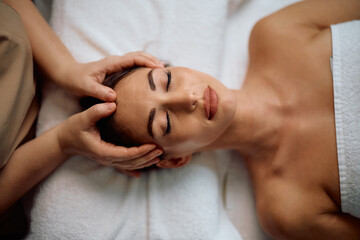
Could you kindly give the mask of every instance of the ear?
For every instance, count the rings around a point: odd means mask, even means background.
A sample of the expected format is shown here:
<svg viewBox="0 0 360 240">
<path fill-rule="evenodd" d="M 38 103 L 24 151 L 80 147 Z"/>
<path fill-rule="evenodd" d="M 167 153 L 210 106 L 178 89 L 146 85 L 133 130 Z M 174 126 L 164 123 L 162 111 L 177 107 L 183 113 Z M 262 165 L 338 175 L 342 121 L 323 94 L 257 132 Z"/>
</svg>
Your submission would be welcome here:
<svg viewBox="0 0 360 240">
<path fill-rule="evenodd" d="M 192 154 L 191 154 L 184 157 L 177 158 L 173 158 L 166 160 L 160 162 L 156 164 L 158 167 L 163 168 L 176 168 L 184 166 L 189 163 L 192 157 Z"/>
</svg>

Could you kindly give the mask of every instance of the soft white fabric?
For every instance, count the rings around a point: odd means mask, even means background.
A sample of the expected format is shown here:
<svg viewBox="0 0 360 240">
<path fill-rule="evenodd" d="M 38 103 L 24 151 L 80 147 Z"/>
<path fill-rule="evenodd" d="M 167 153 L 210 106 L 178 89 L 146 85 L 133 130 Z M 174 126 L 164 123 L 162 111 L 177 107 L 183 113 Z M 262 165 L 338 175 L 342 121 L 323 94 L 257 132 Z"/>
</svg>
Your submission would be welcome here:
<svg viewBox="0 0 360 240">
<path fill-rule="evenodd" d="M 227 161 L 217 161 L 218 152 L 207 153 L 203 152 L 188 166 L 175 170 L 156 170 L 146 173 L 139 179 L 129 178 L 110 168 L 104 168 L 95 163 L 81 157 L 77 157 L 68 161 L 45 181 L 34 195 L 35 203 L 31 212 L 31 231 L 27 239 L 101 239 L 241 239 L 234 227 L 229 221 L 222 207 L 222 188 L 223 183 L 220 179 L 224 176 Z"/>
<path fill-rule="evenodd" d="M 150 171 L 144 174 L 141 179 L 128 178 L 111 168 L 102 167 L 90 160 L 78 156 L 70 159 L 45 180 L 33 194 L 33 207 L 30 213 L 31 228 L 28 239 L 55 239 L 60 237 L 64 239 L 241 239 L 240 235 L 228 218 L 223 207 L 223 188 L 228 159 L 221 159 L 221 152 L 198 154 L 188 166 L 179 169 Z M 116 54 L 122 55 L 130 51 L 144 50 L 175 65 L 191 67 L 219 77 L 227 15 L 228 1 L 220 1 L 179 1 L 156 0 L 150 1 L 116 1 L 60 0 L 54 1 L 51 22 L 53 28 L 78 61 L 84 62 L 96 60 L 107 55 Z M 45 97 L 39 118 L 38 134 L 80 110 L 75 98 L 52 85 L 48 85 L 44 93 Z"/>
<path fill-rule="evenodd" d="M 198 1 L 170 1 L 162 0 L 140 1 L 87 1 L 83 0 L 77 1 L 54 1 L 51 22 L 53 28 L 78 61 L 85 62 L 102 58 L 107 55 L 122 55 L 130 51 L 136 51 L 143 50 L 169 62 L 173 65 L 191 67 L 218 77 L 222 53 L 224 35 L 227 17 L 227 7 L 228 1 L 217 0 L 210 3 L 204 0 Z"/>
<path fill-rule="evenodd" d="M 360 219 L 360 21 L 358 20 L 331 26 L 332 35 L 333 57 L 332 62 L 334 94 L 335 117 L 338 161 L 340 180 L 341 203 L 342 211 L 350 214 Z"/>
</svg>

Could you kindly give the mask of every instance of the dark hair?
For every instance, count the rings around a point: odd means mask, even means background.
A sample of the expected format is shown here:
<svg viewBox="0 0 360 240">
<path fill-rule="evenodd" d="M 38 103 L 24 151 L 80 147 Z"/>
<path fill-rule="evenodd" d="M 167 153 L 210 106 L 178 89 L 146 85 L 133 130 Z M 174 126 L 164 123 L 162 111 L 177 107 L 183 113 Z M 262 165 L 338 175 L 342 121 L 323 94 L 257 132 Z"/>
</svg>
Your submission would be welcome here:
<svg viewBox="0 0 360 240">
<path fill-rule="evenodd" d="M 130 130 L 125 126 L 114 126 L 113 114 L 109 116 L 98 121 L 96 125 L 99 131 L 101 138 L 105 141 L 119 146 L 130 147 L 137 146 L 141 144 L 140 142 L 136 140 L 131 134 Z M 111 88 L 114 89 L 118 82 L 130 75 L 141 67 L 134 67 L 128 69 L 117 72 L 106 76 L 102 84 Z M 100 103 L 104 102 L 96 98 L 90 97 L 85 97 L 80 99 L 80 103 L 83 109 L 86 110 L 94 105 Z"/>
</svg>

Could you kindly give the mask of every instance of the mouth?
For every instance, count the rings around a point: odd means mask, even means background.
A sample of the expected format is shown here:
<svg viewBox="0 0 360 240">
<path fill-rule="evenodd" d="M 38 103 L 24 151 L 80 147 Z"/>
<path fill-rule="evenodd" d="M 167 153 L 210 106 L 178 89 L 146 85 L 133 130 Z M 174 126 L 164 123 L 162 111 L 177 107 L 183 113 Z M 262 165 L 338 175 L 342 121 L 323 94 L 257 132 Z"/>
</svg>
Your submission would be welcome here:
<svg viewBox="0 0 360 240">
<path fill-rule="evenodd" d="M 205 91 L 204 94 L 204 102 L 205 112 L 208 119 L 209 120 L 211 120 L 215 115 L 217 111 L 218 107 L 218 96 L 215 90 L 209 86 L 208 86 Z"/>
</svg>

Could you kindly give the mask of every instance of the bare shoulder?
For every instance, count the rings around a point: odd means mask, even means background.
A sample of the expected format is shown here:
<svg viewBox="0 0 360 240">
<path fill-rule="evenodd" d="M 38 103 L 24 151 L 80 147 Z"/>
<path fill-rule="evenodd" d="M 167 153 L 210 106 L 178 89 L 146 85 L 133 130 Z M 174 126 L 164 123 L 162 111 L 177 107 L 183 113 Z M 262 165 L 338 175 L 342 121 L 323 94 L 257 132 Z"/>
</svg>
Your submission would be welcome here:
<svg viewBox="0 0 360 240">
<path fill-rule="evenodd" d="M 311 207 L 304 201 L 303 197 L 304 195 L 292 187 L 288 187 L 283 185 L 280 187 L 275 184 L 273 188 L 260 197 L 257 198 L 257 210 L 260 223 L 266 232 L 275 239 L 296 239 L 295 236 L 298 236 L 299 239 L 301 235 L 296 233 L 305 231 L 307 227 L 309 217 L 311 214 Z"/>
<path fill-rule="evenodd" d="M 269 17 L 277 20 L 277 22 L 281 22 L 285 25 L 290 24 L 294 24 L 306 26 L 311 27 L 317 29 L 327 28 L 331 25 L 339 23 L 353 20 L 360 19 L 360 0 L 348 0 L 344 1 L 338 0 L 304 0 L 290 5 L 276 12 Z"/>
<path fill-rule="evenodd" d="M 310 48 L 314 39 L 314 35 L 318 35 L 321 31 L 320 29 L 315 29 L 307 26 L 296 21 L 292 21 L 283 14 L 276 13 L 266 17 L 257 22 L 253 28 L 250 36 L 249 45 L 249 51 L 250 69 L 260 67 L 265 70 L 266 68 L 271 72 L 275 69 L 282 69 L 284 65 L 289 66 L 291 63 L 295 68 L 299 68 L 299 62 L 293 62 L 307 58 L 303 55 L 306 53 L 311 53 Z M 293 57 L 295 56 L 302 56 L 295 59 Z M 258 72 L 258 69 L 253 69 Z"/>
<path fill-rule="evenodd" d="M 260 204 L 257 204 L 257 208 L 260 222 L 263 227 L 268 234 L 275 239 L 356 239 L 360 239 L 360 220 L 349 215 L 338 212 L 330 212 L 319 210 L 322 208 L 313 207 L 317 203 L 321 203 L 321 199 L 313 198 L 311 202 L 303 201 L 300 194 L 290 192 L 282 195 L 287 195 L 287 198 L 282 198 L 272 199 L 272 201 L 267 200 Z"/>
<path fill-rule="evenodd" d="M 319 33 L 323 28 L 316 27 L 303 19 L 303 17 L 295 17 L 291 10 L 294 6 L 292 5 L 261 19 L 254 26 L 251 33 L 250 39 L 250 43 L 253 42 L 259 43 L 260 42 L 266 46 L 277 47 L 281 46 L 286 48 L 287 44 L 284 44 L 284 41 L 288 42 L 300 42 L 310 38 L 315 34 Z"/>
<path fill-rule="evenodd" d="M 356 19 L 360 19 L 360 0 L 348 0 L 344 1 L 336 0 L 307 0 L 295 3 L 284 8 L 260 20 L 254 27 L 251 36 L 252 40 L 257 41 L 257 40 L 266 39 L 268 44 L 275 45 L 283 45 L 283 39 L 300 40 L 309 40 L 324 29 L 328 29 L 331 25 Z"/>
<path fill-rule="evenodd" d="M 291 70 L 290 74 L 300 76 L 305 79 L 303 68 L 308 68 L 316 70 L 319 66 L 314 64 L 308 64 L 315 59 L 323 61 L 320 63 L 327 67 L 331 52 L 331 34 L 330 27 L 319 27 L 302 20 L 291 15 L 291 11 L 285 9 L 266 17 L 257 22 L 251 32 L 249 43 L 249 51 L 250 69 L 258 72 L 261 70 L 269 73 L 273 73 L 275 69 L 284 73 Z"/>
</svg>

